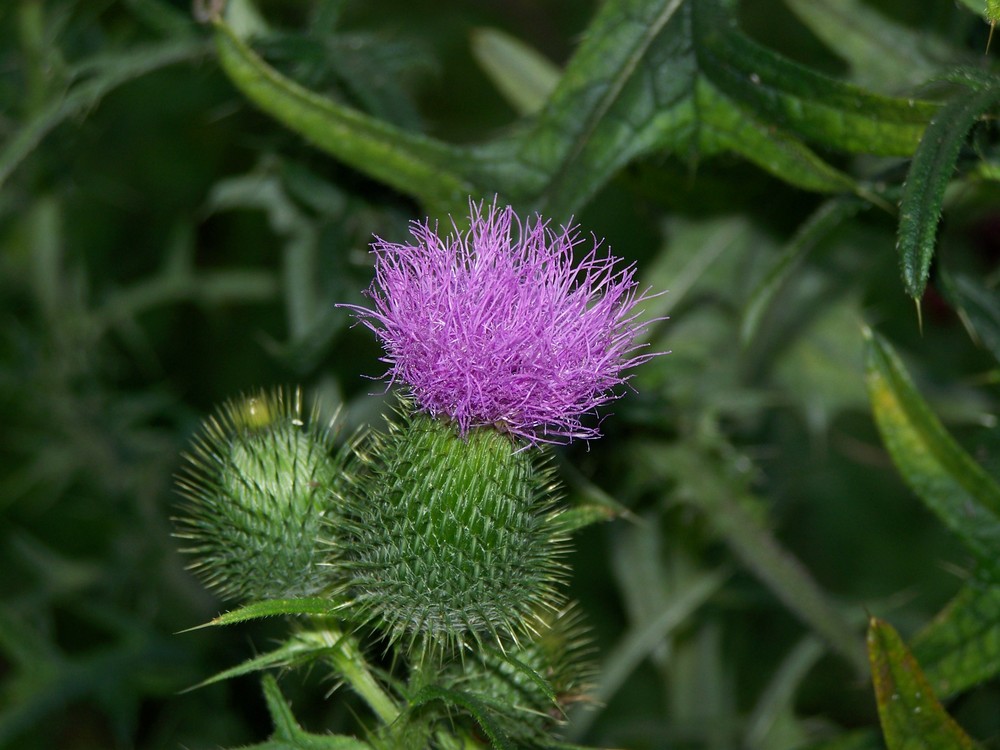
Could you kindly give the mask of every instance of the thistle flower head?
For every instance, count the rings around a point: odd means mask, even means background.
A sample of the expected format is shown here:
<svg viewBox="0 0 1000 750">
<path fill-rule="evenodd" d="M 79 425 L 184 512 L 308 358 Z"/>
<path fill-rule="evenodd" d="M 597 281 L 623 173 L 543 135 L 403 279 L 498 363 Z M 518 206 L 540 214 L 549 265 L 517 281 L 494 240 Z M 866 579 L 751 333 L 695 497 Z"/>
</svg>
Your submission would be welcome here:
<svg viewBox="0 0 1000 750">
<path fill-rule="evenodd" d="M 451 418 L 463 434 L 478 426 L 492 425 L 536 443 L 561 443 L 600 436 L 597 428 L 583 424 L 582 418 L 616 397 L 615 388 L 628 380 L 624 372 L 653 356 L 638 353 L 637 335 L 646 324 L 638 323 L 636 305 L 648 297 L 638 292 L 634 265 L 624 265 L 596 242 L 576 261 L 573 251 L 585 243 L 575 225 L 556 230 L 540 217 L 522 222 L 510 208 L 472 206 L 469 230 L 441 238 L 429 222 L 412 224 L 413 244 L 395 244 L 377 238 L 371 247 L 376 256 L 374 281 L 368 292 L 372 308 L 352 306 L 359 320 L 373 330 L 384 346 L 388 380 L 405 384 L 418 406 L 433 415 Z"/>
<path fill-rule="evenodd" d="M 333 513 L 333 489 L 346 478 L 347 449 L 333 450 L 335 424 L 321 425 L 317 406 L 310 415 L 303 415 L 301 392 L 278 389 L 271 392 L 262 391 L 229 401 L 204 423 L 177 477 L 178 487 L 186 502 L 181 515 L 175 519 L 178 537 L 188 541 L 184 551 L 194 557 L 191 566 L 209 586 L 227 598 L 241 600 L 311 596 L 323 591 L 330 583 L 329 568 L 323 564 L 332 553 L 319 539 L 323 519 Z"/>
</svg>

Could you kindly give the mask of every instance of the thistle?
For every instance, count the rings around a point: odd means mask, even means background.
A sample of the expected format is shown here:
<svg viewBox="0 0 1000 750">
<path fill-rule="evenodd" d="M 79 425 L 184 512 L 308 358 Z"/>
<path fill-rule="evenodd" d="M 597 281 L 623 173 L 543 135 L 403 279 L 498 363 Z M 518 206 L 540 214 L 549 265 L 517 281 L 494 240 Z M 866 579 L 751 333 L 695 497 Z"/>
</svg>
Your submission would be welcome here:
<svg viewBox="0 0 1000 750">
<path fill-rule="evenodd" d="M 472 205 L 469 231 L 440 238 L 429 223 L 412 225 L 414 244 L 396 244 L 377 239 L 371 248 L 376 257 L 374 282 L 368 292 L 373 309 L 350 305 L 362 323 L 373 330 L 384 346 L 388 381 L 403 384 L 419 407 L 430 414 L 454 422 L 463 435 L 475 427 L 490 426 L 516 435 L 530 443 L 559 443 L 599 437 L 599 430 L 582 419 L 621 394 L 614 390 L 627 380 L 626 372 L 655 355 L 638 353 L 637 337 L 647 323 L 638 323 L 636 306 L 649 297 L 638 292 L 634 265 L 621 266 L 621 260 L 601 252 L 598 241 L 575 262 L 574 250 L 584 243 L 576 226 L 555 231 L 541 217 L 521 223 L 511 208 L 489 207 L 487 211 Z"/>
<path fill-rule="evenodd" d="M 405 387 L 407 409 L 416 410 L 371 447 L 364 460 L 367 476 L 344 501 L 351 521 L 336 546 L 352 551 L 341 562 L 359 610 L 393 639 L 440 646 L 469 645 L 487 638 L 503 646 L 542 628 L 539 617 L 560 607 L 562 538 L 554 531 L 553 508 L 559 493 L 541 445 L 598 437 L 598 429 L 583 422 L 597 407 L 617 397 L 615 389 L 627 380 L 626 371 L 652 356 L 639 353 L 636 304 L 642 301 L 631 265 L 623 267 L 597 243 L 576 263 L 573 252 L 582 242 L 575 227 L 553 232 L 541 217 L 521 224 L 510 208 L 471 208 L 469 231 L 440 238 L 430 224 L 413 224 L 414 244 L 401 245 L 375 240 L 375 280 L 368 292 L 373 309 L 351 306 L 359 320 L 376 333 L 385 348 L 386 378 Z"/>
<path fill-rule="evenodd" d="M 319 540 L 324 518 L 333 512 L 333 487 L 342 480 L 347 452 L 332 453 L 333 426 L 319 426 L 316 408 L 306 422 L 303 418 L 301 393 L 278 390 L 246 396 L 228 402 L 205 422 L 177 478 L 179 489 L 187 501 L 184 515 L 176 519 L 178 537 L 189 543 L 182 551 L 194 557 L 190 567 L 224 597 L 237 600 L 298 597 L 318 594 L 330 585 L 330 569 L 321 564 L 328 560 L 331 552 Z"/>
</svg>

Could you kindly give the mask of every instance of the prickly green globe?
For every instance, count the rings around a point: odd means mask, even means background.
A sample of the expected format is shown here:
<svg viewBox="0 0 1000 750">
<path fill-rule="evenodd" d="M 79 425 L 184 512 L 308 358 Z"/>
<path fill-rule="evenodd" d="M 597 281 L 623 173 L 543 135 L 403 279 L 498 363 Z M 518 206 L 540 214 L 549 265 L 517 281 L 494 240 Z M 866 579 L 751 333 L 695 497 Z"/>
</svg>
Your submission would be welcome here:
<svg viewBox="0 0 1000 750">
<path fill-rule="evenodd" d="M 563 541 L 554 529 L 552 505 L 558 492 L 542 450 L 520 450 L 511 436 L 489 428 L 472 429 L 462 437 L 452 424 L 415 412 L 382 436 L 361 456 L 369 472 L 362 491 L 349 498 L 351 520 L 339 547 L 352 550 L 342 563 L 352 587 L 354 602 L 364 617 L 394 640 L 447 648 L 482 641 L 506 641 L 535 628 L 536 613 L 558 607 Z"/>
<path fill-rule="evenodd" d="M 188 542 L 183 551 L 194 557 L 190 566 L 208 586 L 229 599 L 242 600 L 307 596 L 321 592 L 329 584 L 330 570 L 321 564 L 329 558 L 329 551 L 319 539 L 325 517 L 332 511 L 332 490 L 341 477 L 345 455 L 332 453 L 332 429 L 319 426 L 315 408 L 308 423 L 303 419 L 301 392 L 270 391 L 229 401 L 205 423 L 178 477 L 178 488 L 187 501 L 184 514 L 177 519 L 177 536 Z"/>
</svg>

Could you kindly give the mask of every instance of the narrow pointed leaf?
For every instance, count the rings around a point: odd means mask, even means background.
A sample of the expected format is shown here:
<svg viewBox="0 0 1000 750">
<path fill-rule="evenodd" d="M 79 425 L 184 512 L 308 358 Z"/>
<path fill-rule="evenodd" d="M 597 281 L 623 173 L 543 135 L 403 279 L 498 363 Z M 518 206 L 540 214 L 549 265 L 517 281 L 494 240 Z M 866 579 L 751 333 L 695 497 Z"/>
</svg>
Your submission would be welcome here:
<svg viewBox="0 0 1000 750">
<path fill-rule="evenodd" d="M 933 58 L 926 52 L 937 53 L 938 58 L 947 59 L 948 50 L 943 43 L 936 44 L 930 35 L 904 25 L 877 11 L 874 6 L 861 0 L 785 0 L 786 4 L 812 32 L 851 66 L 854 82 L 879 87 L 883 90 L 897 90 L 922 83 L 937 74 L 939 69 Z"/>
<path fill-rule="evenodd" d="M 570 496 L 573 501 L 569 507 L 550 517 L 550 521 L 562 534 L 569 534 L 593 524 L 615 519 L 620 517 L 634 520 L 633 514 L 621 503 L 582 474 L 577 467 L 556 453 L 555 458 L 561 473 L 571 491 Z"/>
<path fill-rule="evenodd" d="M 938 516 L 979 560 L 984 574 L 995 581 L 1000 577 L 1000 487 L 951 437 L 917 391 L 897 356 L 885 342 L 870 332 L 866 332 L 868 339 L 866 370 L 868 390 L 876 423 L 885 445 L 902 476 L 928 508 Z"/>
<path fill-rule="evenodd" d="M 723 92 L 750 108 L 767 121 L 828 146 L 851 152 L 885 155 L 909 155 L 914 151 L 930 117 L 937 109 L 936 105 L 921 101 L 880 96 L 815 72 L 761 46 L 738 30 L 725 0 L 692 0 L 692 31 L 699 69 Z"/>
<path fill-rule="evenodd" d="M 906 648 L 897 632 L 885 622 L 872 618 L 869 624 L 868 648 L 879 715 L 888 750 L 974 750 L 979 747 L 943 709 L 917 662 Z"/>
<path fill-rule="evenodd" d="M 529 679 L 558 711 L 558 698 L 550 683 L 543 678 L 533 669 L 523 662 L 502 650 L 483 644 L 484 650 L 491 654 L 495 658 L 506 663 Z"/>
<path fill-rule="evenodd" d="M 264 743 L 243 748 L 243 750 L 372 750 L 371 745 L 355 738 L 341 735 L 313 734 L 303 730 L 295 718 L 287 702 L 282 695 L 275 679 L 269 674 L 262 679 L 262 686 L 266 703 L 275 729 L 271 739 Z"/>
<path fill-rule="evenodd" d="M 570 534 L 596 523 L 612 520 L 619 515 L 615 510 L 603 505 L 588 503 L 563 510 L 553 517 L 550 524 L 562 534 Z"/>
<path fill-rule="evenodd" d="M 328 615 L 340 608 L 338 602 L 325 598 L 315 597 L 254 602 L 218 616 L 209 622 L 188 630 L 195 630 L 207 627 L 229 625 L 256 619 L 284 615 Z"/>
<path fill-rule="evenodd" d="M 55 98 L 8 136 L 0 149 L 0 188 L 11 174 L 32 151 L 60 124 L 95 108 L 107 94 L 124 84 L 162 68 L 202 57 L 211 50 L 202 40 L 180 39 L 137 48 L 121 54 L 93 59 L 80 66 L 80 82 L 70 86 L 63 96 Z"/>
<path fill-rule="evenodd" d="M 923 666 L 927 677 L 940 697 L 949 697 L 1000 674 L 1000 586 L 984 586 L 974 583 L 966 586 L 913 642 L 913 653 Z"/>
<path fill-rule="evenodd" d="M 471 39 L 472 52 L 480 66 L 508 102 L 519 114 L 526 115 L 536 112 L 542 107 L 559 80 L 561 69 L 541 54 L 521 41 L 497 29 L 483 28 L 473 32 Z"/>
<path fill-rule="evenodd" d="M 801 747 L 796 748 L 796 750 L 885 750 L 885 746 L 881 740 L 877 731 L 866 729 L 852 731 L 830 740 L 823 740 Z"/>
<path fill-rule="evenodd" d="M 270 675 L 265 675 L 261 682 L 265 700 L 274 725 L 274 734 L 276 738 L 287 739 L 292 739 L 302 731 L 292 712 L 290 707 L 282 695 L 275 678 Z"/>
<path fill-rule="evenodd" d="M 940 271 L 940 278 L 943 291 L 948 300 L 957 311 L 970 336 L 990 352 L 996 361 L 1000 361 L 1000 296 L 995 288 L 987 285 L 984 280 L 964 273 L 952 273 L 942 264 Z"/>
<path fill-rule="evenodd" d="M 692 448 L 650 448 L 639 453 L 649 471 L 655 475 L 664 473 L 664 467 L 670 467 L 667 475 L 681 485 L 677 496 L 700 510 L 745 566 L 766 585 L 785 606 L 827 642 L 835 652 L 844 658 L 861 673 L 867 668 L 860 637 L 798 559 L 781 546 L 773 534 L 749 508 L 753 499 L 746 489 L 727 478 L 728 472 L 709 457 Z"/>
<path fill-rule="evenodd" d="M 601 706 L 606 705 L 621 689 L 631 675 L 653 652 L 670 638 L 673 633 L 690 622 L 693 614 L 716 594 L 729 577 L 728 571 L 717 570 L 698 574 L 668 602 L 645 622 L 632 627 L 609 652 L 599 673 L 599 680 L 591 697 Z M 573 738 L 580 738 L 600 715 L 597 711 L 588 711 L 575 717 L 572 728 Z"/>
<path fill-rule="evenodd" d="M 923 296 L 936 243 L 937 226 L 942 212 L 945 190 L 951 180 L 961 148 L 971 128 L 982 115 L 1000 102 L 1000 78 L 987 79 L 979 72 L 955 79 L 969 83 L 970 88 L 954 98 L 933 118 L 915 154 L 908 173 L 901 200 L 898 245 L 901 270 L 906 292 L 916 300 Z"/>
<path fill-rule="evenodd" d="M 333 652 L 338 648 L 338 644 L 330 645 L 319 645 L 305 641 L 297 637 L 293 637 L 275 649 L 248 660 L 238 665 L 223 671 L 189 688 L 185 692 L 191 691 L 239 676 L 276 667 L 283 667 L 302 662 L 310 662 L 322 656 Z"/>
<path fill-rule="evenodd" d="M 440 701 L 448 705 L 463 709 L 469 713 L 478 723 L 490 740 L 495 750 L 514 750 L 514 746 L 509 738 L 494 719 L 488 706 L 476 698 L 464 692 L 431 685 L 423 688 L 411 699 L 410 704 L 412 709 L 433 701 Z"/>
<path fill-rule="evenodd" d="M 467 162 L 470 157 L 466 150 L 420 135 L 404 131 L 312 92 L 279 73 L 258 55 L 221 20 L 215 20 L 215 36 L 220 63 L 234 85 L 258 107 L 329 154 L 367 175 L 417 198 L 430 206 L 447 209 L 461 207 L 476 190 L 474 185 L 455 170 L 456 166 Z"/>
<path fill-rule="evenodd" d="M 780 291 L 792 272 L 811 250 L 836 228 L 863 208 L 865 203 L 860 199 L 852 197 L 839 197 L 823 203 L 801 226 L 785 247 L 753 292 L 744 310 L 740 331 L 740 339 L 743 346 L 748 346 L 754 338 L 765 315 L 772 306 Z"/>
</svg>

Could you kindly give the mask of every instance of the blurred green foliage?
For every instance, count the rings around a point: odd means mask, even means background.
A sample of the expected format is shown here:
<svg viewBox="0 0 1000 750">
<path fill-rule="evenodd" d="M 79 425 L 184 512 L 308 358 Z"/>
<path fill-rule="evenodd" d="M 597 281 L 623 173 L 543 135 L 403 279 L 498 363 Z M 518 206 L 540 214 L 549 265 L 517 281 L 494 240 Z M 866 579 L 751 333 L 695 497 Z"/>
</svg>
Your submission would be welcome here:
<svg viewBox="0 0 1000 750">
<path fill-rule="evenodd" d="M 180 0 L 10 0 L 0 5 L 0 657 L 0 746 L 24 748 L 204 748 L 262 741 L 273 729 L 253 675 L 180 692 L 273 645 L 277 628 L 269 620 L 177 634 L 214 617 L 222 606 L 186 572 L 171 535 L 179 452 L 211 406 L 248 388 L 300 382 L 353 425 L 378 424 L 383 407 L 377 345 L 332 304 L 357 301 L 371 280 L 366 245 L 373 233 L 400 241 L 409 219 L 463 210 L 466 198 L 501 197 L 564 222 L 570 214 L 639 267 L 648 286 L 670 291 L 649 305 L 652 346 L 673 351 L 645 365 L 603 423 L 605 439 L 561 451 L 559 468 L 574 500 L 625 505 L 628 515 L 577 535 L 572 588 L 593 628 L 601 665 L 594 704 L 569 717 L 567 740 L 607 747 L 777 750 L 880 747 L 879 711 L 894 718 L 885 740 L 890 749 L 924 726 L 891 712 L 892 691 L 873 691 L 863 644 L 867 613 L 896 625 L 914 654 L 877 620 L 871 662 L 888 675 L 919 661 L 945 707 L 913 688 L 906 701 L 941 718 L 935 730 L 961 748 L 969 737 L 944 726 L 945 708 L 969 735 L 995 747 L 1000 733 L 997 478 L 1000 474 L 997 378 L 1000 349 L 1000 155 L 994 117 L 1000 87 L 983 7 L 882 0 L 709 0 L 501 3 L 304 0 L 230 4 L 228 25 L 198 24 Z M 266 683 L 272 712 L 288 708 L 309 732 L 351 731 L 358 703 L 316 671 Z M 303 734 L 292 719 L 275 738 Z"/>
</svg>

